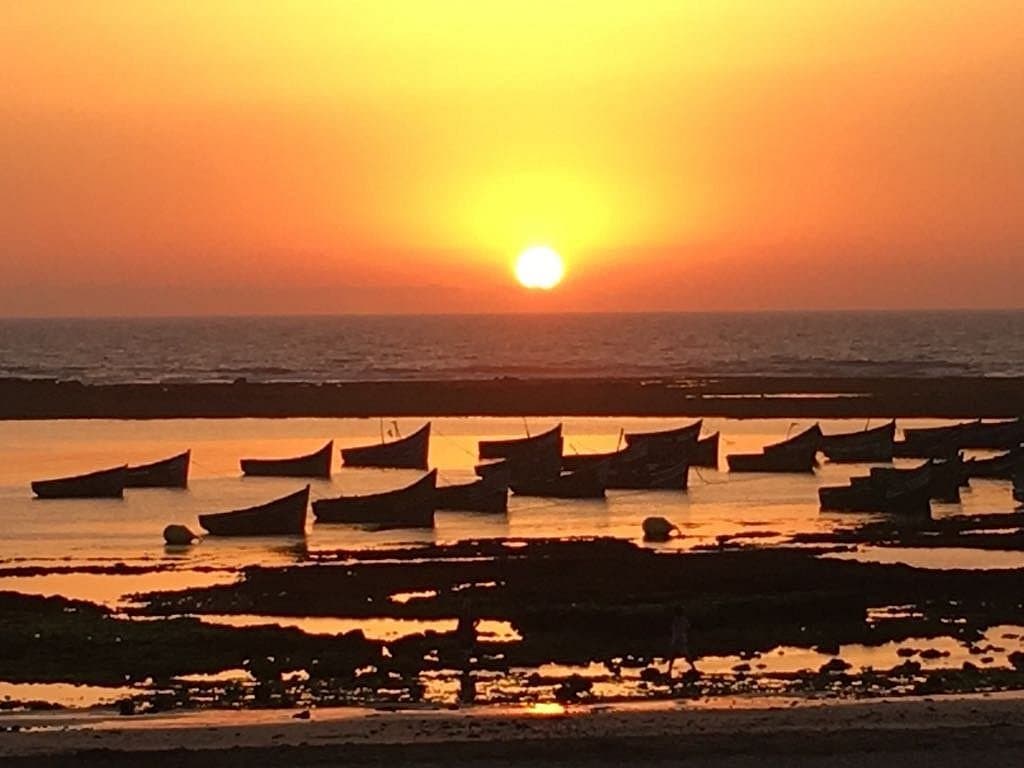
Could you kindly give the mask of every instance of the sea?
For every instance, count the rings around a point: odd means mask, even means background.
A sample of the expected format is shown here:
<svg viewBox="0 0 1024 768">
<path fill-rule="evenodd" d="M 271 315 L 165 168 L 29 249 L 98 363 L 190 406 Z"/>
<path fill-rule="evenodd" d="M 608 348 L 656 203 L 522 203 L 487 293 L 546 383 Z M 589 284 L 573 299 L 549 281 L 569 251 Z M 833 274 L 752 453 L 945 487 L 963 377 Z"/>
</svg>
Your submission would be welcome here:
<svg viewBox="0 0 1024 768">
<path fill-rule="evenodd" d="M 626 314 L 367 316 L 68 319 L 0 319 L 0 377 L 74 379 L 91 383 L 256 381 L 309 382 L 481 379 L 501 377 L 686 377 L 739 375 L 847 377 L 914 376 L 1024 376 L 1024 311 L 951 312 L 823 312 Z"/>
</svg>

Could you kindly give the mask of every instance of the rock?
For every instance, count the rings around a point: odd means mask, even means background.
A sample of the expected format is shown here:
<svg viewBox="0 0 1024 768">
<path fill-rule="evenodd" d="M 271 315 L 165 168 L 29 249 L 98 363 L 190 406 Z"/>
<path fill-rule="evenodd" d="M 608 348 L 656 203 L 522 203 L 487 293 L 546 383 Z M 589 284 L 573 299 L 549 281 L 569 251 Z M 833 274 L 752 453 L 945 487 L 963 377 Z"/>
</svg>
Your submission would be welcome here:
<svg viewBox="0 0 1024 768">
<path fill-rule="evenodd" d="M 582 695 L 590 692 L 593 686 L 592 681 L 588 680 L 577 674 L 574 674 L 567 679 L 555 690 L 554 695 L 556 700 L 563 703 L 574 701 Z"/>
<path fill-rule="evenodd" d="M 1016 651 L 1008 655 L 1008 659 L 1015 669 L 1019 671 L 1024 671 L 1024 652 Z"/>
<path fill-rule="evenodd" d="M 306 709 L 299 712 L 293 715 L 293 719 L 302 720 L 310 720 L 311 716 L 310 710 Z"/>
<path fill-rule="evenodd" d="M 184 525 L 171 524 L 166 527 L 163 532 L 163 536 L 167 545 L 174 546 L 189 546 L 200 537 Z"/>
<path fill-rule="evenodd" d="M 851 664 L 839 658 L 835 658 L 830 660 L 821 666 L 818 671 L 821 674 L 841 673 L 851 669 Z"/>
<path fill-rule="evenodd" d="M 671 538 L 673 533 L 679 534 L 679 528 L 663 517 L 648 517 L 643 520 L 642 527 L 645 541 L 653 541 L 660 542 L 667 541 Z"/>
<path fill-rule="evenodd" d="M 751 669 L 751 665 L 748 663 L 741 663 L 733 666 L 732 669 L 733 672 L 742 673 L 749 672 Z"/>
<path fill-rule="evenodd" d="M 921 658 L 927 660 L 933 660 L 950 656 L 948 651 L 943 651 L 933 648 L 923 650 L 920 654 Z"/>
<path fill-rule="evenodd" d="M 919 652 L 917 649 L 909 648 L 899 648 L 897 651 L 897 656 L 900 658 L 909 658 L 915 656 Z"/>
</svg>

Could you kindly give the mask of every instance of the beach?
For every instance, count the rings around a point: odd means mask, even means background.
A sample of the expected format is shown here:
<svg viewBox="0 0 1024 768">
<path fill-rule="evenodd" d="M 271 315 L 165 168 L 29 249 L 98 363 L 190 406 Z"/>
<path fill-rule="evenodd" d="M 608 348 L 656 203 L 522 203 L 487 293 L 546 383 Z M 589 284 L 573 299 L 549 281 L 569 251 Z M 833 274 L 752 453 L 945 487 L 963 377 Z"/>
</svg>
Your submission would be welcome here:
<svg viewBox="0 0 1024 768">
<path fill-rule="evenodd" d="M 1017 697 L 975 697 L 829 704 L 784 701 L 749 707 L 745 702 L 711 707 L 687 703 L 662 708 L 576 709 L 550 714 L 504 708 L 496 711 L 370 712 L 312 711 L 309 720 L 295 720 L 295 711 L 258 713 L 248 718 L 229 713 L 211 717 L 159 716 L 124 724 L 116 719 L 95 717 L 85 722 L 42 717 L 23 718 L 20 732 L 10 732 L 10 719 L 0 734 L 0 760 L 10 766 L 131 765 L 267 766 L 272 765 L 467 765 L 484 767 L 514 765 L 612 766 L 621 764 L 719 766 L 790 765 L 841 768 L 866 764 L 954 767 L 970 760 L 993 768 L 1018 765 L 1024 743 L 1024 703 Z"/>
</svg>

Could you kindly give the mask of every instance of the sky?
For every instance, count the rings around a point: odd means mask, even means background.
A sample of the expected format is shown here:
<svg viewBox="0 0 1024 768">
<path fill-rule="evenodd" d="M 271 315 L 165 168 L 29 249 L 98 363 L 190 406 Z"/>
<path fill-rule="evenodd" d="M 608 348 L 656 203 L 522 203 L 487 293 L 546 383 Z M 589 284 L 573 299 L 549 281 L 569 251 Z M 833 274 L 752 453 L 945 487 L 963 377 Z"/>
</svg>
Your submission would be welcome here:
<svg viewBox="0 0 1024 768">
<path fill-rule="evenodd" d="M 921 308 L 1021 308 L 1024 300 L 1024 4 L 1017 0 L 757 0 L 605 2 L 598 0 L 381 0 L 175 3 L 152 0 L 0 0 L 0 315 L 133 315 Z M 537 243 L 553 246 L 567 262 L 566 279 L 552 291 L 527 291 L 514 281 L 515 255 Z"/>
</svg>

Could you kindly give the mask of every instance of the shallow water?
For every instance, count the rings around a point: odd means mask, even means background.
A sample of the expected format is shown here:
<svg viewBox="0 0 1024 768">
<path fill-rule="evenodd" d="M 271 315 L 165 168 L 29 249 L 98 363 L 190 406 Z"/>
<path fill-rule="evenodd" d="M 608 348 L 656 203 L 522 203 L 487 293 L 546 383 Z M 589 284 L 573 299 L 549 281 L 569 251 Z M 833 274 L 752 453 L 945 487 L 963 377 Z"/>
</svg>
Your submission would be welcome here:
<svg viewBox="0 0 1024 768">
<path fill-rule="evenodd" d="M 198 531 L 197 514 L 256 504 L 295 490 L 306 481 L 277 478 L 241 478 L 237 463 L 240 456 L 286 456 L 307 452 L 334 438 L 336 448 L 380 440 L 381 424 L 373 419 L 242 419 L 238 420 L 72 421 L 0 422 L 0 501 L 6 532 L 0 540 L 0 566 L 130 563 L 235 568 L 250 564 L 287 564 L 314 552 L 497 537 L 613 536 L 638 541 L 643 517 L 661 515 L 678 524 L 685 536 L 662 546 L 682 549 L 713 542 L 718 536 L 771 531 L 782 537 L 800 532 L 825 531 L 866 519 L 861 516 L 820 514 L 816 489 L 866 471 L 864 466 L 824 464 L 815 475 L 734 475 L 709 469 L 692 470 L 689 492 L 611 491 L 606 501 L 571 501 L 513 497 L 507 517 L 440 511 L 434 531 L 397 530 L 374 532 L 351 526 L 310 524 L 305 537 L 204 540 L 200 545 L 182 550 L 164 549 L 160 532 L 167 523 L 183 523 Z M 194 451 L 189 490 L 131 489 L 124 500 L 35 500 L 30 496 L 29 481 L 129 462 L 151 461 L 187 449 Z M 479 438 L 524 435 L 524 420 L 504 418 L 435 419 L 430 462 L 440 470 L 441 483 L 470 480 Z M 641 430 L 666 428 L 686 421 L 679 419 L 564 419 L 568 452 L 614 450 L 620 429 Z M 811 423 L 779 420 L 708 420 L 704 431 L 723 430 L 722 453 L 755 450 Z M 332 480 L 312 481 L 314 497 L 375 491 L 402 486 L 420 476 L 415 471 L 336 469 Z M 960 505 L 935 505 L 936 516 L 969 512 L 1003 512 L 1012 509 L 1009 484 L 977 480 Z M 825 431 L 862 429 L 864 421 L 823 421 Z M 555 424 L 557 419 L 529 419 L 533 433 Z M 406 435 L 421 422 L 405 419 L 398 425 Z M 906 424 L 931 424 L 940 422 L 917 420 Z"/>
</svg>

